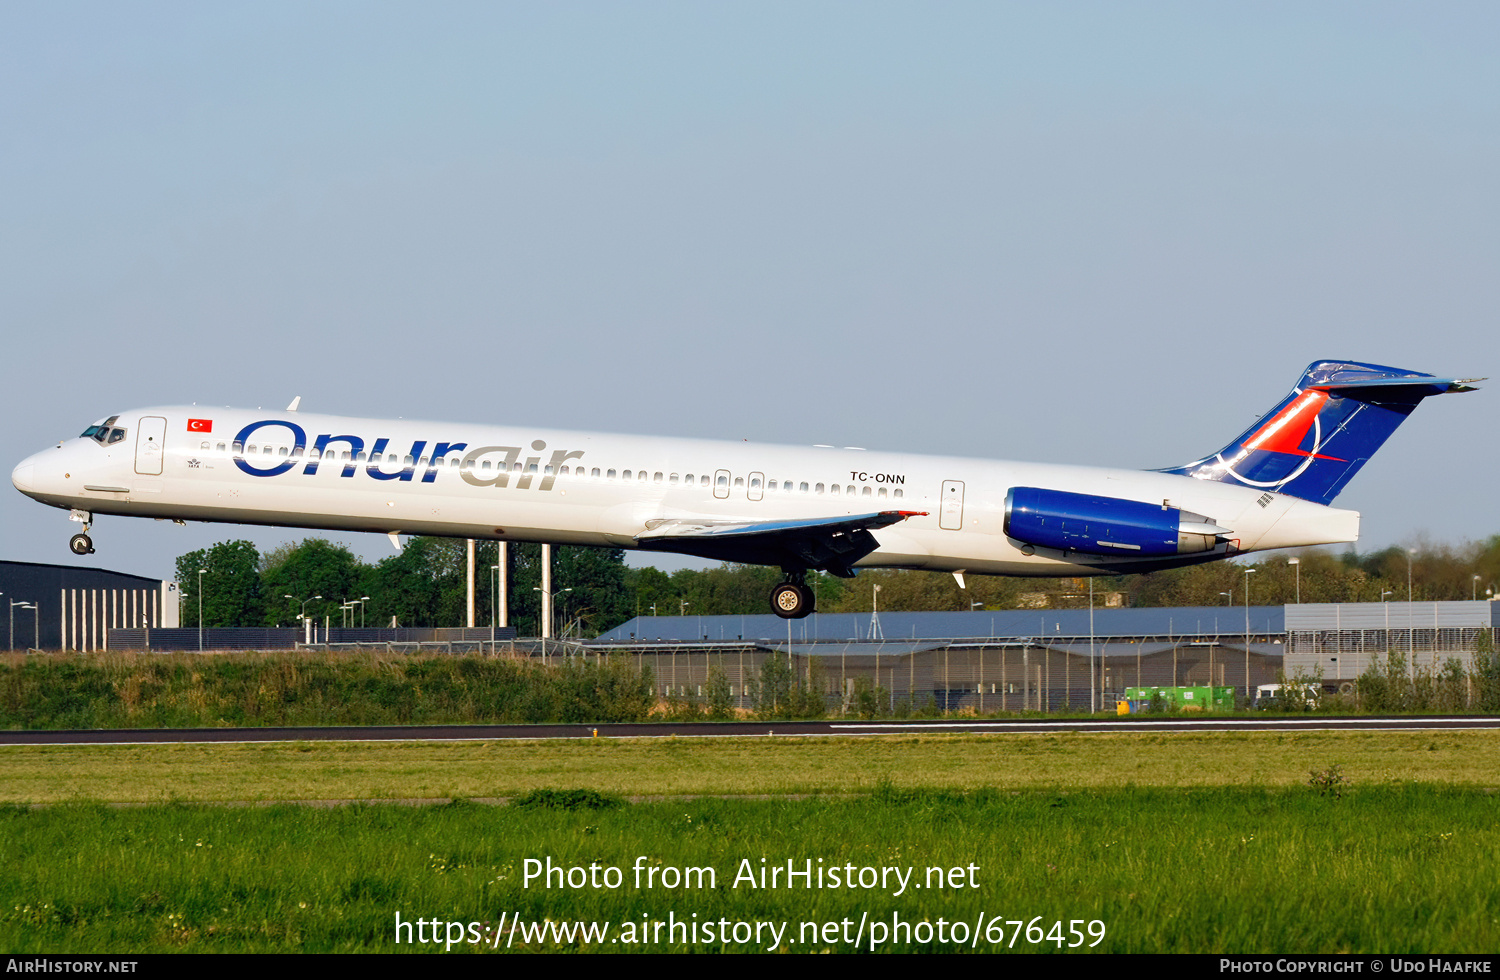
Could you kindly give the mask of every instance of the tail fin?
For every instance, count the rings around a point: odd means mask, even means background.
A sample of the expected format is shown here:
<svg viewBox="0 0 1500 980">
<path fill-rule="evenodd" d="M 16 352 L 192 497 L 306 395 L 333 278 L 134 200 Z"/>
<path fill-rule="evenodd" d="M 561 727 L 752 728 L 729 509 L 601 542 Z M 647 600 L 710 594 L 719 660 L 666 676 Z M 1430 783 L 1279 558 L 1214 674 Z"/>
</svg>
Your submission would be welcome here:
<svg viewBox="0 0 1500 980">
<path fill-rule="evenodd" d="M 1322 361 L 1311 364 L 1288 396 L 1239 437 L 1211 457 L 1162 472 L 1265 489 L 1328 505 L 1423 399 L 1432 395 L 1473 390 L 1472 383 L 1481 379 L 1453 379 L 1358 362 Z"/>
</svg>

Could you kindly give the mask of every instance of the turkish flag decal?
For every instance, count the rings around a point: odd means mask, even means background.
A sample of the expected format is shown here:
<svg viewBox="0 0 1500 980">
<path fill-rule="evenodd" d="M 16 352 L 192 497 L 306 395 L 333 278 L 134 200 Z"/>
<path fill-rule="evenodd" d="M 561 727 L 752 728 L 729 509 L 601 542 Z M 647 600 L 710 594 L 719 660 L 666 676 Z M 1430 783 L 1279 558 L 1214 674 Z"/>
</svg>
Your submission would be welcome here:
<svg viewBox="0 0 1500 980">
<path fill-rule="evenodd" d="M 187 423 L 187 430 L 191 432 L 212 433 L 212 420 L 202 419 L 189 419 Z"/>
</svg>

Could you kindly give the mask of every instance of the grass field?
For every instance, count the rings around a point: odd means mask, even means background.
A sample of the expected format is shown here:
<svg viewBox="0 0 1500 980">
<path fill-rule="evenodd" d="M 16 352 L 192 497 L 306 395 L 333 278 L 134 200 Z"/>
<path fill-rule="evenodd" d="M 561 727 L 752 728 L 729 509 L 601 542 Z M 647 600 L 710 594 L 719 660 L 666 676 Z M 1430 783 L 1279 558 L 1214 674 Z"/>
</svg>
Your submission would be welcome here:
<svg viewBox="0 0 1500 980">
<path fill-rule="evenodd" d="M 459 930 L 452 952 L 487 950 L 504 917 L 499 948 L 625 951 L 878 949 L 1155 952 L 1488 952 L 1500 947 L 1500 793 L 1494 792 L 1500 735 L 1470 733 L 962 736 L 400 744 L 337 744 L 3 748 L 0 762 L 0 947 L 15 951 L 431 951 L 409 924 L 436 919 Z M 922 888 L 761 888 L 734 881 L 745 860 L 755 872 L 764 867 L 904 868 Z M 466 798 L 515 797 L 544 788 L 596 790 L 645 800 L 603 809 L 533 809 L 462 802 Z M 526 859 L 621 870 L 619 887 L 525 887 Z M 714 887 L 637 887 L 632 869 L 714 868 Z M 459 797 L 455 805 L 228 806 L 210 801 L 400 800 Z M 1309 786 L 1310 770 L 1343 774 L 1342 794 Z M 586 941 L 573 922 L 611 929 Z M 925 875 L 941 868 L 942 888 Z"/>
<path fill-rule="evenodd" d="M 269 800 L 275 801 L 509 797 L 538 788 L 588 788 L 627 796 L 867 793 L 877 786 L 954 790 L 1113 789 L 1124 787 L 1304 786 L 1310 770 L 1339 765 L 1354 785 L 1387 785 L 1413 782 L 1474 787 L 1500 786 L 1500 731 L 1417 733 L 1351 732 L 1073 735 L 936 735 L 859 738 L 771 738 L 382 743 L 309 742 L 284 744 L 0 747 L 0 802 L 49 803 L 72 801 L 137 802 Z"/>
</svg>

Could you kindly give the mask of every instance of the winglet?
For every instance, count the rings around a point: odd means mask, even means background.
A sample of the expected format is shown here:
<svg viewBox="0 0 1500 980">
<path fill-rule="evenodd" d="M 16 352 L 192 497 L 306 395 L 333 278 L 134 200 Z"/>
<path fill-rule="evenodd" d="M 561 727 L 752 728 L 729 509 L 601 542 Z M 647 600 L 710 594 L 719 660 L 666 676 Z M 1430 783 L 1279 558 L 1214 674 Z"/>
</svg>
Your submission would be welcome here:
<svg viewBox="0 0 1500 980">
<path fill-rule="evenodd" d="M 300 402 L 300 395 L 294 397 L 290 404 L 287 406 L 286 411 L 290 413 L 297 413 Z"/>
</svg>

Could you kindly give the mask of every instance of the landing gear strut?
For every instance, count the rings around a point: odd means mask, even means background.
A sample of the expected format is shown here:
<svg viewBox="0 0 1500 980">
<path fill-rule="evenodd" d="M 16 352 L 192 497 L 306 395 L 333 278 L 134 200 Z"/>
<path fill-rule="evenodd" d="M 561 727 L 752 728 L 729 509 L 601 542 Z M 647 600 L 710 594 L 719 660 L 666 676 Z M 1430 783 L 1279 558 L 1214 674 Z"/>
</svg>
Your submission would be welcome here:
<svg viewBox="0 0 1500 980">
<path fill-rule="evenodd" d="M 774 613 L 785 619 L 798 619 L 806 617 L 814 611 L 815 599 L 814 593 L 805 583 L 805 572 L 786 572 L 786 579 L 773 588 L 770 594 L 770 602 Z"/>
</svg>

